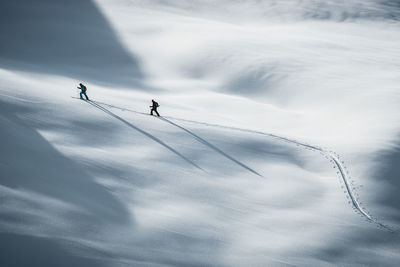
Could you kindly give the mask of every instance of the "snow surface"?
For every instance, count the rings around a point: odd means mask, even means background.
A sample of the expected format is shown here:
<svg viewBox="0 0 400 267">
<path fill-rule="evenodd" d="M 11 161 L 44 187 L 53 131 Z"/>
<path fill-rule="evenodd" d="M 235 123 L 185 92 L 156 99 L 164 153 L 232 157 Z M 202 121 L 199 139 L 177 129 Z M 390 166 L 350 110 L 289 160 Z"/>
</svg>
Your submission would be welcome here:
<svg viewBox="0 0 400 267">
<path fill-rule="evenodd" d="M 400 197 L 400 150 L 399 146 L 400 96 L 398 92 L 400 62 L 399 5 L 397 1 L 224 1 L 155 1 L 113 0 L 51 1 L 5 0 L 0 2 L 0 194 L 0 266 L 398 266 L 400 262 Z M 79 100 L 76 87 L 81 82 L 86 84 L 91 102 Z M 160 103 L 160 118 L 148 115 L 152 97 Z"/>
</svg>

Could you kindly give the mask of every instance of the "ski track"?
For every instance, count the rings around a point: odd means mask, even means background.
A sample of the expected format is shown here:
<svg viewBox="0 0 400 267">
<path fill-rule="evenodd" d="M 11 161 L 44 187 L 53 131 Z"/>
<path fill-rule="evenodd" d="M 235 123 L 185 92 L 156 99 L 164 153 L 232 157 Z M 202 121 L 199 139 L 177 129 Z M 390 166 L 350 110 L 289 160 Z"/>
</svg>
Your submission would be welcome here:
<svg viewBox="0 0 400 267">
<path fill-rule="evenodd" d="M 367 221 L 374 224 L 380 228 L 388 231 L 392 233 L 397 232 L 389 226 L 378 221 L 378 219 L 370 215 L 367 211 L 361 204 L 358 199 L 358 196 L 356 192 L 354 187 L 351 187 L 351 181 L 343 161 L 341 161 L 339 155 L 333 151 L 325 149 L 321 147 L 309 144 L 293 139 L 270 133 L 247 129 L 203 122 L 167 116 L 162 116 L 162 118 L 207 126 L 244 132 L 262 135 L 272 137 L 280 140 L 286 142 L 300 146 L 306 149 L 312 150 L 318 152 L 327 159 L 333 163 L 333 167 L 338 169 L 337 173 L 340 177 L 343 183 L 346 190 L 344 191 L 347 195 L 353 208 L 358 213 L 363 217 L 367 219 Z M 90 101 L 96 103 L 100 105 L 104 105 L 108 106 L 108 107 L 143 115 L 150 115 L 147 113 L 140 112 L 126 108 L 123 108 L 97 101 Z"/>
</svg>

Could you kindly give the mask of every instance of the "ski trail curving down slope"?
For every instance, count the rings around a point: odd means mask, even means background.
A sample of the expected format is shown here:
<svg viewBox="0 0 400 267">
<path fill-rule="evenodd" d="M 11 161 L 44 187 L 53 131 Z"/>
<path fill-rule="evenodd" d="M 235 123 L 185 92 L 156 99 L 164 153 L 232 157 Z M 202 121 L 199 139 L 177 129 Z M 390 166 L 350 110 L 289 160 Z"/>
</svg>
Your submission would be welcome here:
<svg viewBox="0 0 400 267">
<path fill-rule="evenodd" d="M 338 173 L 345 186 L 346 192 L 351 201 L 353 208 L 360 213 L 360 215 L 367 219 L 369 222 L 373 223 L 379 227 L 393 233 L 396 232 L 392 228 L 380 222 L 369 214 L 366 209 L 362 207 L 355 194 L 355 193 L 350 184 L 349 178 L 345 170 L 344 162 L 340 160 L 338 156 L 335 152 L 327 150 L 321 147 L 309 144 L 275 134 L 241 128 L 208 123 L 197 121 L 178 118 L 167 116 L 163 116 L 163 118 L 178 121 L 186 122 L 190 123 L 199 124 L 210 127 L 215 127 L 256 134 L 272 137 L 288 143 L 294 144 L 301 147 L 319 152 L 326 158 L 330 160 L 334 164 L 334 168 L 338 168 Z M 105 105 L 111 108 L 115 108 L 124 111 L 148 115 L 145 113 L 139 112 L 137 111 L 119 107 L 105 103 L 97 102 L 97 104 Z"/>
<path fill-rule="evenodd" d="M 275 134 L 252 130 L 235 127 L 226 126 L 195 121 L 171 117 L 167 117 L 168 119 L 183 121 L 191 123 L 201 124 L 206 126 L 223 128 L 228 129 L 239 131 L 246 132 L 268 136 L 290 143 L 319 152 L 334 163 L 334 167 L 338 169 L 342 180 L 345 186 L 346 191 L 351 201 L 352 206 L 364 217 L 370 222 L 375 224 L 380 227 L 387 230 L 392 233 L 395 232 L 392 228 L 380 222 L 375 218 L 370 215 L 361 205 L 357 199 L 353 190 L 350 185 L 349 178 L 346 172 L 345 173 L 343 162 L 341 162 L 335 152 L 326 150 L 318 146 L 316 146 L 305 143 L 292 139 L 281 136 Z"/>
<path fill-rule="evenodd" d="M 335 153 L 331 151 L 328 151 L 320 147 L 301 142 L 296 140 L 284 137 L 274 134 L 240 128 L 207 123 L 170 117 L 166 117 L 169 119 L 183 121 L 191 123 L 201 124 L 206 126 L 223 128 L 228 129 L 245 132 L 264 135 L 272 137 L 290 143 L 297 145 L 319 152 L 323 155 L 329 159 L 334 163 L 334 167 L 338 168 L 340 176 L 345 186 L 347 194 L 351 201 L 352 206 L 364 217 L 370 222 L 376 224 L 376 225 L 389 231 L 390 232 L 395 232 L 392 228 L 380 222 L 375 218 L 374 218 L 362 207 L 357 199 L 353 190 L 350 185 L 349 179 L 344 169 L 345 169 L 343 164 Z"/>
</svg>

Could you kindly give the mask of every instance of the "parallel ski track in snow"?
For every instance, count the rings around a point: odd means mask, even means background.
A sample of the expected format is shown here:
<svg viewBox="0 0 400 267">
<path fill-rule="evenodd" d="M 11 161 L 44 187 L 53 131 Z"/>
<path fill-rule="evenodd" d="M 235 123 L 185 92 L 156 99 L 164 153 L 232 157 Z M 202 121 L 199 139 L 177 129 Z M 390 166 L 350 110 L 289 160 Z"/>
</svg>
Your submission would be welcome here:
<svg viewBox="0 0 400 267">
<path fill-rule="evenodd" d="M 368 213 L 364 207 L 362 207 L 354 191 L 351 186 L 349 177 L 345 169 L 344 162 L 340 160 L 338 154 L 332 151 L 325 149 L 321 147 L 309 144 L 293 139 L 270 133 L 247 129 L 235 127 L 209 123 L 167 116 L 163 116 L 163 118 L 184 122 L 204 125 L 204 126 L 220 128 L 262 135 L 272 137 L 280 140 L 286 142 L 291 143 L 295 145 L 321 153 L 324 157 L 328 159 L 334 164 L 334 168 L 338 168 L 338 173 L 343 183 L 353 208 L 362 216 L 366 218 L 369 222 L 373 223 L 379 227 L 384 229 L 390 232 L 395 232 L 392 228 L 380 222 L 375 218 Z M 115 106 L 102 102 L 92 101 L 100 105 L 104 105 L 112 108 L 144 115 L 149 115 L 149 114 L 125 108 Z"/>
</svg>

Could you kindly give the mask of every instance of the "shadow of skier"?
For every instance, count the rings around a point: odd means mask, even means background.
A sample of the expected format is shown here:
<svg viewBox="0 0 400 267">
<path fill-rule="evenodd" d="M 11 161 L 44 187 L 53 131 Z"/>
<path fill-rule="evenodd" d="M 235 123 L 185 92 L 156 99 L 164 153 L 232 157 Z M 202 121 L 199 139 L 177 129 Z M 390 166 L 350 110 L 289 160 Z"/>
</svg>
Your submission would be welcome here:
<svg viewBox="0 0 400 267">
<path fill-rule="evenodd" d="M 88 103 L 94 107 L 95 107 L 109 115 L 122 122 L 126 125 L 135 130 L 148 137 L 166 148 L 181 158 L 185 161 L 198 169 L 205 171 L 203 169 L 186 157 L 165 143 L 161 140 L 145 131 L 135 126 L 129 122 L 122 118 L 116 115 L 107 109 L 97 104 L 90 101 L 85 101 Z"/>
<path fill-rule="evenodd" d="M 149 113 L 141 112 L 126 108 L 120 107 L 106 103 L 98 101 L 91 100 L 91 103 L 95 103 L 97 104 L 106 106 L 110 108 L 118 109 L 122 111 L 126 111 L 138 114 L 145 115 L 149 115 Z M 77 97 L 76 99 L 78 99 Z"/>
<path fill-rule="evenodd" d="M 192 136 L 201 143 L 207 146 L 235 163 L 247 170 L 258 176 L 263 177 L 262 175 L 261 175 L 257 172 L 243 163 L 229 155 L 223 151 L 207 141 L 189 130 L 165 118 L 162 117 L 158 118 L 182 130 L 186 132 Z"/>
</svg>

